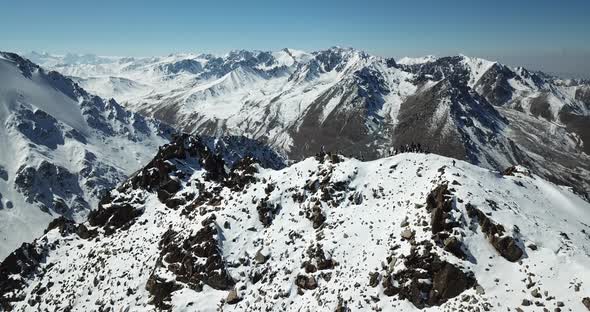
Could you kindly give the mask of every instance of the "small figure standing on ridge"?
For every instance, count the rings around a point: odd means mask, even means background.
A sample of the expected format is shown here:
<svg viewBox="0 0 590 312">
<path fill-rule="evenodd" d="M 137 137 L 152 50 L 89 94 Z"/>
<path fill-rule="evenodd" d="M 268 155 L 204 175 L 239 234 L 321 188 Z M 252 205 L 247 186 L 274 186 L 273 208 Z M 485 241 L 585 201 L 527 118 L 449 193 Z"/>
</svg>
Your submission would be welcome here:
<svg viewBox="0 0 590 312">
<path fill-rule="evenodd" d="M 454 168 L 456 164 L 456 161 L 454 160 L 452 162 Z"/>
</svg>

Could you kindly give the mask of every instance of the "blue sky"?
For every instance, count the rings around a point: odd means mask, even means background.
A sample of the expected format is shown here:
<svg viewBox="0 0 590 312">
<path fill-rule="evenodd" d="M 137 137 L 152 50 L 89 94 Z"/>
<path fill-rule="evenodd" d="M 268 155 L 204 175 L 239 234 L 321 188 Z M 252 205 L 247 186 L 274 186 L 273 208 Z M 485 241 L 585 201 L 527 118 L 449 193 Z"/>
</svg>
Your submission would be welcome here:
<svg viewBox="0 0 590 312">
<path fill-rule="evenodd" d="M 489 58 L 550 71 L 577 72 L 581 74 L 590 72 L 590 1 L 503 0 L 489 1 L 440 0 L 388 1 L 307 0 L 287 1 L 140 1 L 130 0 L 72 1 L 68 0 L 46 1 L 5 1 L 0 6 L 0 49 L 21 52 L 34 50 L 55 53 L 67 52 L 141 56 L 166 54 L 176 52 L 204 52 L 221 53 L 233 49 L 249 49 L 272 50 L 288 47 L 306 50 L 315 50 L 337 45 L 356 48 L 384 56 L 448 55 L 461 53 Z"/>
</svg>

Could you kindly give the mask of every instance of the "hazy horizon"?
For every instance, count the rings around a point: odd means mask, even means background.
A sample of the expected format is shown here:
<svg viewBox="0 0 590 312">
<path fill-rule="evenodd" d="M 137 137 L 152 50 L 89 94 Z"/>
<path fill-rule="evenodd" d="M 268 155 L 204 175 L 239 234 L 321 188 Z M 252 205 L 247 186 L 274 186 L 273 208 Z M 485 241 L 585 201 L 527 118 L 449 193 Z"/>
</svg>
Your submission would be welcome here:
<svg viewBox="0 0 590 312">
<path fill-rule="evenodd" d="M 399 58 L 403 56 L 417 57 L 427 55 L 441 56 L 462 54 L 494 60 L 513 66 L 523 66 L 534 70 L 590 78 L 590 41 L 583 39 L 590 37 L 590 1 L 569 1 L 565 4 L 545 0 L 537 1 L 528 0 L 515 2 L 504 0 L 488 3 L 460 0 L 451 3 L 429 0 L 419 2 L 391 1 L 305 1 L 282 3 L 270 1 L 226 1 L 222 3 L 179 1 L 172 3 L 157 3 L 134 0 L 122 2 L 109 0 L 94 3 L 66 0 L 55 3 L 39 2 L 34 5 L 22 2 L 5 3 L 0 14 L 0 29 L 4 30 L 2 36 L 2 50 L 19 52 L 46 51 L 52 54 L 79 53 L 86 54 L 128 56 L 152 56 L 183 52 L 211 53 L 218 54 L 237 49 L 274 51 L 286 47 L 308 51 L 320 50 L 333 46 L 351 47 L 379 56 Z"/>
<path fill-rule="evenodd" d="M 570 58 L 571 51 L 563 51 L 558 55 L 537 56 L 535 61 L 535 57 L 527 56 L 496 56 L 476 55 L 458 52 L 460 53 L 441 55 L 432 54 L 412 55 L 381 55 L 370 53 L 383 57 L 390 57 L 398 60 L 404 57 L 409 57 L 414 58 L 428 56 L 432 55 L 438 57 L 450 56 L 462 54 L 468 56 L 481 58 L 492 61 L 496 61 L 512 67 L 523 67 L 535 71 L 540 71 L 565 78 L 584 79 L 590 79 L 590 71 L 579 72 L 579 65 L 576 59 L 581 57 L 590 59 L 590 54 Z M 41 51 L 37 50 L 25 51 L 7 51 L 26 56 L 32 53 L 36 53 L 41 54 L 46 53 L 53 56 L 64 56 L 68 54 L 77 55 L 90 55 L 98 57 L 135 57 L 139 58 L 164 56 L 172 54 L 197 54 L 208 53 L 220 56 L 239 49 L 227 50 L 229 51 L 219 52 L 185 51 L 179 51 L 161 54 L 147 55 L 114 55 L 100 54 L 89 52 L 83 52 L 70 51 L 57 53 L 50 51 Z M 543 63 L 543 58 L 551 58 L 554 57 L 563 57 L 563 64 L 558 66 L 548 66 L 538 65 Z M 290 47 L 284 47 L 286 48 L 308 52 L 312 52 L 331 48 L 327 47 L 313 50 L 307 50 Z M 277 51 L 282 49 L 267 50 L 259 49 L 243 49 L 241 50 L 260 51 Z M 371 53 L 361 48 L 353 47 L 342 47 L 345 48 L 351 48 Z"/>
</svg>

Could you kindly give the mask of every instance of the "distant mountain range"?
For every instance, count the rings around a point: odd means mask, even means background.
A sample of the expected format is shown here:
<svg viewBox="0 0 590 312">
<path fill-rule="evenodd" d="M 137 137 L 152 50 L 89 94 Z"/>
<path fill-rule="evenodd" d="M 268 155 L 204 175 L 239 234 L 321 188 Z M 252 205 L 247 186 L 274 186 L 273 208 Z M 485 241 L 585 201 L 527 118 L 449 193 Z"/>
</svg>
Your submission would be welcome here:
<svg viewBox="0 0 590 312">
<path fill-rule="evenodd" d="M 129 110 L 163 121 L 183 131 L 203 135 L 242 135 L 262 141 L 292 160 L 299 160 L 325 149 L 364 159 L 373 159 L 388 155 L 400 146 L 417 142 L 435 153 L 460 159 L 488 168 L 499 170 L 514 164 L 523 164 L 547 179 L 571 186 L 579 193 L 588 197 L 590 186 L 590 83 L 582 80 L 564 80 L 522 68 L 510 68 L 499 63 L 465 56 L 390 59 L 373 56 L 358 50 L 337 47 L 310 53 L 289 49 L 272 52 L 234 50 L 223 57 L 206 54 L 177 54 L 164 57 L 138 58 L 115 58 L 67 55 L 60 57 L 36 53 L 29 56 L 43 65 L 69 76 L 83 87 L 105 98 L 114 98 Z"/>
</svg>

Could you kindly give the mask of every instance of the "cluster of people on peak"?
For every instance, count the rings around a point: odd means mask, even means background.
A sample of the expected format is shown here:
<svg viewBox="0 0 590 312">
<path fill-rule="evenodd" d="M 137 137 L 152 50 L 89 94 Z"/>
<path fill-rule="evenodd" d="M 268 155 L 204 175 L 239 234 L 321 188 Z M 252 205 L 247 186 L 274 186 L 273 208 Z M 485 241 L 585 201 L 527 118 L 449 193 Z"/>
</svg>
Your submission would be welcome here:
<svg viewBox="0 0 590 312">
<path fill-rule="evenodd" d="M 427 154 L 430 153 L 428 148 L 427 147 L 423 147 L 420 143 L 416 143 L 413 142 L 410 144 L 401 145 L 397 148 L 390 148 L 389 153 L 390 157 L 391 156 L 403 153 L 423 153 Z"/>
<path fill-rule="evenodd" d="M 392 156 L 397 155 L 403 153 L 418 153 L 429 154 L 430 152 L 429 148 L 424 146 L 419 143 L 413 143 L 402 145 L 396 148 L 393 147 L 388 149 L 388 156 Z M 326 152 L 325 146 L 322 145 L 319 153 L 316 153 L 316 158 L 322 158 L 326 155 L 330 155 L 334 153 Z M 357 156 L 353 155 L 347 155 L 351 158 L 357 157 L 361 160 L 365 160 L 365 158 L 362 154 Z M 339 150 L 335 154 L 341 154 Z"/>
</svg>

